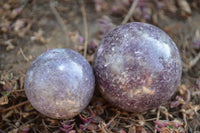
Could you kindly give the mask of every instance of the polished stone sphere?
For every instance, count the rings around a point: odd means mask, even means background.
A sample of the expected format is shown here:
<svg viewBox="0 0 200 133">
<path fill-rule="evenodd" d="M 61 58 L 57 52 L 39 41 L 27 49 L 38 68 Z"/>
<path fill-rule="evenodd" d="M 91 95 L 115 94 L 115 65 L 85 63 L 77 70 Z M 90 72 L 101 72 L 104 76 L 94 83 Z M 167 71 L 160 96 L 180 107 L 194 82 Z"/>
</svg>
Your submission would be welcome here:
<svg viewBox="0 0 200 133">
<path fill-rule="evenodd" d="M 64 119 L 65 118 L 71 118 L 80 113 L 89 103 L 93 95 L 95 82 L 93 71 L 90 65 L 86 59 L 81 55 L 73 50 L 67 49 L 54 49 L 44 53 L 38 57 L 36 59 L 32 64 L 26 74 L 25 83 L 25 92 L 30 102 L 35 109 L 43 114 L 52 118 Z"/>
<path fill-rule="evenodd" d="M 173 41 L 165 32 L 158 28 L 152 25 L 144 23 L 138 22 L 134 22 L 123 25 L 117 27 L 106 35 L 102 40 L 96 52 L 93 65 L 96 81 L 97 86 L 105 99 L 109 101 L 110 103 L 123 109 L 132 112 L 143 112 L 155 108 L 169 100 L 176 90 L 181 78 L 182 68 L 181 60 L 179 52 L 176 45 Z"/>
</svg>

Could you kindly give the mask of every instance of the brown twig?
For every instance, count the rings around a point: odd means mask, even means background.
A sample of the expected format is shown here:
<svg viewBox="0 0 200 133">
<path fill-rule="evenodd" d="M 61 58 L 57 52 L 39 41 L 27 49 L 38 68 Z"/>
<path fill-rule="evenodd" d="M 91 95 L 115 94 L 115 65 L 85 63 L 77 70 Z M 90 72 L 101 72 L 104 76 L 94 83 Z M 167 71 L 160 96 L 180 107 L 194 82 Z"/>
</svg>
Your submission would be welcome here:
<svg viewBox="0 0 200 133">
<path fill-rule="evenodd" d="M 84 1 L 82 0 L 81 1 L 81 5 L 82 3 L 81 10 L 83 18 L 84 28 L 84 36 L 85 40 L 84 45 L 84 57 L 86 57 L 87 52 L 88 38 L 88 28 L 87 21 L 87 17 L 85 9 Z"/>
<path fill-rule="evenodd" d="M 157 116 L 156 121 L 158 121 L 160 117 L 160 107 L 159 107 L 157 112 Z M 154 133 L 157 133 L 157 130 L 155 128 Z M 155 126 L 158 127 L 158 125 Z"/>
<path fill-rule="evenodd" d="M 119 110 L 116 115 L 105 125 L 109 126 L 120 114 Z"/>
<path fill-rule="evenodd" d="M 27 125 L 27 124 L 31 123 L 40 117 L 40 115 L 37 115 L 36 117 L 24 123 L 23 125 Z"/>
<path fill-rule="evenodd" d="M 10 93 L 15 92 L 24 92 L 26 90 L 22 89 L 18 89 L 20 90 L 14 90 Z"/>
<path fill-rule="evenodd" d="M 130 9 L 129 10 L 128 14 L 127 14 L 122 22 L 122 24 L 128 23 L 127 22 L 133 14 L 136 7 L 138 3 L 138 0 L 134 0 L 134 2 L 132 4 Z"/>
<path fill-rule="evenodd" d="M 188 124 L 187 125 L 187 120 L 185 112 L 185 110 L 182 110 L 183 119 L 185 124 L 184 127 L 185 130 L 187 130 Z"/>
<path fill-rule="evenodd" d="M 18 104 L 5 109 L 1 111 L 0 109 L 0 113 L 3 113 L 16 108 L 24 105 L 28 103 L 29 103 L 29 101 L 25 101 L 23 102 Z"/>
<path fill-rule="evenodd" d="M 49 129 L 49 128 L 44 121 L 44 119 L 42 119 L 42 124 L 43 124 L 45 128 L 45 132 L 50 132 L 48 131 Z"/>
<path fill-rule="evenodd" d="M 107 127 L 107 123 L 106 125 L 104 121 L 101 121 L 99 125 L 98 125 L 100 129 L 100 132 L 103 133 L 111 133 L 111 132 Z"/>
<path fill-rule="evenodd" d="M 130 120 L 134 122 L 138 122 L 139 124 L 140 120 L 137 120 L 130 117 L 124 117 L 120 116 L 119 118 L 121 119 Z M 153 121 L 158 119 L 156 118 L 152 118 L 148 119 L 145 119 L 144 122 Z"/>
<path fill-rule="evenodd" d="M 20 52 L 26 61 L 29 62 L 29 60 L 25 55 L 22 49 L 23 48 L 20 48 Z"/>
<path fill-rule="evenodd" d="M 141 114 L 137 114 L 136 116 L 138 117 L 139 121 L 138 123 L 142 126 L 146 125 L 145 124 L 145 120 L 143 115 Z"/>
<path fill-rule="evenodd" d="M 50 7 L 58 22 L 64 34 L 66 35 L 65 39 L 67 47 L 70 47 L 69 42 L 69 40 L 67 34 L 67 28 L 63 21 L 63 20 L 57 11 L 55 7 L 55 3 L 51 1 L 50 3 Z"/>
<path fill-rule="evenodd" d="M 197 56 L 189 62 L 189 66 L 190 70 L 194 65 L 198 64 L 197 63 L 200 59 L 200 51 Z"/>
</svg>

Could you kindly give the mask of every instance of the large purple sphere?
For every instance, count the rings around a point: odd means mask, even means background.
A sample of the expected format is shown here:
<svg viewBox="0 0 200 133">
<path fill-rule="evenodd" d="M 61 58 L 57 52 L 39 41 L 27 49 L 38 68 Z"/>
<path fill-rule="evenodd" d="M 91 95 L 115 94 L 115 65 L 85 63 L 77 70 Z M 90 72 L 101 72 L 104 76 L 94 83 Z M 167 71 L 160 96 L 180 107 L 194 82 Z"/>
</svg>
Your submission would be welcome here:
<svg viewBox="0 0 200 133">
<path fill-rule="evenodd" d="M 94 89 L 94 83 L 95 83 L 93 71 L 90 65 L 84 57 L 78 53 L 72 50 L 66 49 L 55 49 L 44 53 L 37 58 L 32 64 L 27 72 L 25 80 L 25 91 L 28 98 L 34 108 L 43 114 L 53 118 L 70 118 L 76 115 L 82 111 L 86 107 L 90 101 L 93 95 Z"/>
<path fill-rule="evenodd" d="M 165 102 L 173 95 L 176 90 L 181 78 L 182 69 L 181 60 L 178 49 L 173 41 L 165 32 L 158 28 L 152 25 L 138 22 L 134 22 L 119 26 L 110 32 L 104 37 L 99 46 L 96 52 L 93 66 L 97 84 L 97 86 L 104 97 L 110 102 L 114 105 L 119 107 L 125 110 L 133 112 L 143 112 L 156 107 Z"/>
</svg>

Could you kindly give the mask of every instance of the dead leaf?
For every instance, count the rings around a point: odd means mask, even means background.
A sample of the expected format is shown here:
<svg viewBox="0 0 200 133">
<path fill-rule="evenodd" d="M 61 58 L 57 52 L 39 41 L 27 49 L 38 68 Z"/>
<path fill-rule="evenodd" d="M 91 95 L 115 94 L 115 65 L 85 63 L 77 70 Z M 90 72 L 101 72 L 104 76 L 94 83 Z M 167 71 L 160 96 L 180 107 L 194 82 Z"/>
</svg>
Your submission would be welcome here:
<svg viewBox="0 0 200 133">
<path fill-rule="evenodd" d="M 182 11 L 184 11 L 186 13 L 191 14 L 192 12 L 191 8 L 190 7 L 190 6 L 186 0 L 177 0 L 177 2 Z"/>
<path fill-rule="evenodd" d="M 21 28 L 25 26 L 25 21 L 21 19 L 18 19 L 14 24 L 14 31 L 18 32 Z"/>
<path fill-rule="evenodd" d="M 23 8 L 17 8 L 13 10 L 12 11 L 10 15 L 10 18 L 13 19 L 14 19 L 21 13 L 22 9 Z"/>
<path fill-rule="evenodd" d="M 8 104 L 8 100 L 9 102 L 7 95 L 6 96 L 2 96 L 0 99 L 0 105 L 3 105 Z"/>
<path fill-rule="evenodd" d="M 39 29 L 38 31 L 33 34 L 35 35 L 31 37 L 32 42 L 33 41 L 37 41 L 43 43 L 44 45 L 47 41 L 43 36 L 43 30 Z"/>
</svg>

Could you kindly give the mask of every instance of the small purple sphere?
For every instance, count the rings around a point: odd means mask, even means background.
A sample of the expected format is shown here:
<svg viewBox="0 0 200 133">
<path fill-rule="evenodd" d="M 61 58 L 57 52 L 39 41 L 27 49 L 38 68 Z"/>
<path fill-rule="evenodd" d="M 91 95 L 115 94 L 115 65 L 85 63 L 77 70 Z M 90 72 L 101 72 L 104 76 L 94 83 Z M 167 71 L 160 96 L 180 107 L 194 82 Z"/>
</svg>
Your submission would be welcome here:
<svg viewBox="0 0 200 133">
<path fill-rule="evenodd" d="M 134 22 L 119 26 L 110 32 L 104 37 L 99 46 L 96 53 L 93 66 L 96 79 L 97 86 L 102 94 L 110 103 L 123 109 L 132 112 L 143 112 L 156 107 L 169 100 L 176 90 L 181 78 L 182 68 L 181 60 L 179 52 L 174 42 L 165 32 L 158 28 L 152 25 L 138 22 Z"/>
<path fill-rule="evenodd" d="M 25 80 L 25 92 L 30 102 L 34 108 L 43 114 L 52 118 L 64 119 L 65 118 L 71 118 L 81 112 L 89 103 L 93 95 L 95 82 L 93 71 L 90 65 L 84 57 L 78 53 L 72 50 L 68 49 L 54 49 L 40 55 L 32 64 L 27 72 Z"/>
</svg>

